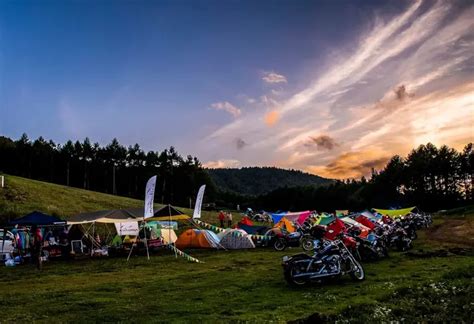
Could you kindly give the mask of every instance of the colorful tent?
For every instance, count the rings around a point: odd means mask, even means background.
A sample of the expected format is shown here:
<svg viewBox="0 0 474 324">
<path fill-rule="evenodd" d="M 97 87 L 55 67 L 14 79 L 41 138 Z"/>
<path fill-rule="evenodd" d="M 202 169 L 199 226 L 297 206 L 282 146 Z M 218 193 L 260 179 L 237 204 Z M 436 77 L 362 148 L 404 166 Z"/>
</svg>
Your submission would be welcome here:
<svg viewBox="0 0 474 324">
<path fill-rule="evenodd" d="M 176 247 L 179 249 L 202 248 L 219 248 L 219 237 L 213 232 L 206 230 L 188 229 L 179 236 L 175 243 Z"/>
<path fill-rule="evenodd" d="M 378 209 L 374 208 L 375 211 L 380 214 L 389 216 L 393 218 L 394 217 L 406 216 L 408 214 L 414 209 L 417 207 L 410 207 L 408 208 L 394 210 Z"/>
<path fill-rule="evenodd" d="M 253 226 L 253 222 L 251 221 L 249 217 L 245 216 L 244 216 L 239 223 L 239 227 L 241 225 Z"/>
<path fill-rule="evenodd" d="M 347 216 L 349 214 L 349 210 L 336 210 L 335 213 L 337 217 Z"/>
<path fill-rule="evenodd" d="M 15 219 L 9 222 L 10 225 L 35 226 L 61 225 L 65 225 L 66 221 L 54 216 L 49 215 L 36 211 L 33 212 L 22 217 L 17 219 Z"/>
<path fill-rule="evenodd" d="M 296 230 L 292 223 L 285 217 L 282 217 L 279 222 L 275 224 L 274 228 L 275 227 L 278 228 L 282 228 L 291 233 L 296 231 L 294 230 Z"/>
<path fill-rule="evenodd" d="M 244 249 L 255 248 L 255 245 L 252 240 L 250 235 L 249 235 L 244 231 L 240 229 L 229 229 L 224 232 L 217 234 L 220 238 L 220 245 L 227 249 Z"/>
<path fill-rule="evenodd" d="M 306 219 L 311 215 L 311 211 L 304 211 L 300 212 L 291 212 L 277 213 L 271 214 L 274 223 L 277 223 L 284 217 L 291 222 L 297 223 L 299 224 L 303 224 Z"/>
</svg>

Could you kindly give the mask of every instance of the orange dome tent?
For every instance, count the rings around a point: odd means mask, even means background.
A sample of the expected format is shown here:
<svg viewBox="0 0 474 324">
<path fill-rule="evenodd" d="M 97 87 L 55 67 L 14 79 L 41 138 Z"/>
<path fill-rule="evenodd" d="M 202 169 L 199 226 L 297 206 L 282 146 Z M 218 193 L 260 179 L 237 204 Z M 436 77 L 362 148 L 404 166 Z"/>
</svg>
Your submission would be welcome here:
<svg viewBox="0 0 474 324">
<path fill-rule="evenodd" d="M 176 247 L 179 249 L 202 248 L 219 248 L 219 240 L 218 236 L 214 233 L 210 231 L 206 230 L 188 229 L 179 236 L 175 243 Z"/>
</svg>

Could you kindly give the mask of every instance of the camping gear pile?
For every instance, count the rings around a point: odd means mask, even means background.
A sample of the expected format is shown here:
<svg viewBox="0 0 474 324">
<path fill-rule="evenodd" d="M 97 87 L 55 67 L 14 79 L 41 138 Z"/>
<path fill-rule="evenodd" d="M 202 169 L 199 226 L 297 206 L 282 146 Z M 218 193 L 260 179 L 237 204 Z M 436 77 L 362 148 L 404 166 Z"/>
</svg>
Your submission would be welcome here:
<svg viewBox="0 0 474 324">
<path fill-rule="evenodd" d="M 29 262 L 36 264 L 39 269 L 43 261 L 63 255 L 68 244 L 67 235 L 67 229 L 63 226 L 67 223 L 59 218 L 35 211 L 13 221 L 8 224 L 9 230 L 5 229 L 0 230 L 0 249 L 2 258 L 6 266 L 13 266 Z"/>
<path fill-rule="evenodd" d="M 343 274 L 349 274 L 356 280 L 363 280 L 364 274 L 360 261 L 377 260 L 381 258 L 388 257 L 389 249 L 395 249 L 399 251 L 405 251 L 411 248 L 413 240 L 417 238 L 416 231 L 429 226 L 432 222 L 431 215 L 413 212 L 413 208 L 401 210 L 392 210 L 387 214 L 383 215 L 378 212 L 372 213 L 367 211 L 350 215 L 342 214 L 317 216 L 313 224 L 304 235 L 312 239 L 311 247 L 313 251 L 313 255 L 298 254 L 291 257 L 285 256 L 282 263 L 285 278 L 290 284 L 303 285 L 312 281 L 323 281 L 328 278 L 339 276 Z M 307 250 L 307 245 L 301 245 Z"/>
</svg>

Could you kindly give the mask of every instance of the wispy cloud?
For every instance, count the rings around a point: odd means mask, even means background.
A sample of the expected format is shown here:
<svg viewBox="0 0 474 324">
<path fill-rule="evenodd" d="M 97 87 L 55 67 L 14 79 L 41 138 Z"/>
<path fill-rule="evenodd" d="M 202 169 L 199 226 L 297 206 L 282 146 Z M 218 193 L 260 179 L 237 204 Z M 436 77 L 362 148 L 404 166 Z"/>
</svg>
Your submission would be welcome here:
<svg viewBox="0 0 474 324">
<path fill-rule="evenodd" d="M 241 109 L 240 109 L 237 107 L 226 101 L 222 102 L 218 102 L 211 104 L 211 108 L 212 108 L 216 110 L 221 110 L 226 112 L 230 114 L 235 118 L 239 117 L 241 114 Z"/>
<path fill-rule="evenodd" d="M 273 84 L 278 83 L 287 83 L 287 79 L 284 75 L 273 72 L 265 72 L 263 76 L 262 75 L 262 80 L 267 83 Z"/>
<path fill-rule="evenodd" d="M 366 33 L 360 34 L 358 46 L 352 46 L 352 52 L 340 52 L 328 58 L 324 69 L 304 88 L 277 96 L 270 91 L 261 95 L 261 100 L 254 105 L 261 105 L 262 109 L 255 109 L 216 131 L 205 139 L 204 146 L 213 150 L 220 149 L 223 155 L 232 156 L 236 147 L 228 148 L 229 140 L 237 137 L 252 138 L 252 143 L 239 158 L 243 165 L 262 164 L 298 168 L 335 178 L 356 177 L 369 174 L 372 167 L 379 169 L 392 154 L 405 154 L 415 146 L 430 141 L 438 145 L 446 144 L 458 147 L 468 141 L 473 141 L 474 103 L 474 5 L 457 6 L 452 2 L 414 1 L 402 12 L 394 16 L 378 16 Z"/>
</svg>

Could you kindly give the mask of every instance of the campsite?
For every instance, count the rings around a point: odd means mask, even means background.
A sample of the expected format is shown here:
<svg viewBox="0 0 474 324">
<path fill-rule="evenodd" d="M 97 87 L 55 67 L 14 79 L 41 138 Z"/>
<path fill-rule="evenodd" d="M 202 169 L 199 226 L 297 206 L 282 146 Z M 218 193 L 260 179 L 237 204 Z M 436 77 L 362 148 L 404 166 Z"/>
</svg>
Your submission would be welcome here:
<svg viewBox="0 0 474 324">
<path fill-rule="evenodd" d="M 125 256 L 85 258 L 72 261 L 55 260 L 44 262 L 42 271 L 38 272 L 34 265 L 26 264 L 12 268 L 2 267 L 0 280 L 12 289 L 4 289 L 0 294 L 4 302 L 1 306 L 5 320 L 21 320 L 50 321 L 52 314 L 57 321 L 113 321 L 132 320 L 147 321 L 164 320 L 169 321 L 190 319 L 207 321 L 234 320 L 267 321 L 286 321 L 312 319 L 331 321 L 341 318 L 373 321 L 404 317 L 407 321 L 423 318 L 427 320 L 446 320 L 465 319 L 472 299 L 471 277 L 474 264 L 472 253 L 472 232 L 466 231 L 457 237 L 446 236 L 451 230 L 453 222 L 462 222 L 464 228 L 472 228 L 473 207 L 434 215 L 434 226 L 419 232 L 414 248 L 407 252 L 391 252 L 389 258 L 363 264 L 368 277 L 361 284 L 346 278 L 321 285 L 315 284 L 305 288 L 293 288 L 285 282 L 281 269 L 281 259 L 289 250 L 279 252 L 269 248 L 235 250 L 189 248 L 185 251 L 203 263 L 190 262 L 183 258 L 177 258 L 172 251 L 164 249 L 154 253 L 148 261 L 145 255 L 133 255 L 128 263 Z M 93 195 L 93 205 L 109 199 L 106 195 L 9 176 L 6 180 L 13 184 L 11 189 L 29 195 L 34 192 L 53 193 L 60 197 L 55 208 L 68 208 L 70 200 L 78 196 Z M 215 213 L 203 211 L 203 222 L 218 223 Z M 29 203 L 39 208 L 44 197 L 32 197 Z M 116 204 L 129 203 L 139 204 L 141 202 L 114 197 Z M 297 253 L 301 248 L 290 248 L 291 253 Z M 441 309 L 450 309 L 449 316 L 443 313 Z M 182 209 L 191 215 L 193 210 Z M 18 208 L 32 208 L 19 204 Z M 22 306 L 28 304 L 28 311 Z"/>
<path fill-rule="evenodd" d="M 370 323 L 473 323 L 474 311 L 474 0 L 176 0 L 0 0 L 0 323 L 8 323 Z"/>
</svg>

